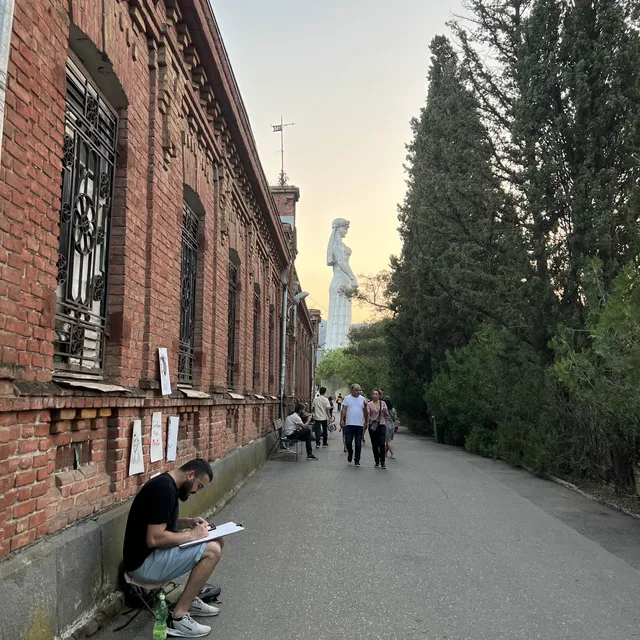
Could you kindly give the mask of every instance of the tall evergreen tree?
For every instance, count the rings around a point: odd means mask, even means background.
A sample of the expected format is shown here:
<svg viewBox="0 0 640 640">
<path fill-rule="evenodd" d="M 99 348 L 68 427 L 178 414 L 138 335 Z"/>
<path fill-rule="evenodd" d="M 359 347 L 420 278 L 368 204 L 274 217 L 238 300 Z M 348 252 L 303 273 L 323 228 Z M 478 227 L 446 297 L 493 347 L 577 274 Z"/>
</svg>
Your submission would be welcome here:
<svg viewBox="0 0 640 640">
<path fill-rule="evenodd" d="M 525 160 L 517 139 L 513 137 L 514 112 L 520 93 L 518 82 L 518 68 L 521 52 L 524 24 L 535 0 L 462 0 L 468 15 L 451 22 L 450 26 L 462 50 L 462 70 L 476 100 L 483 124 L 487 128 L 492 152 L 492 161 L 494 172 L 508 188 L 516 203 L 522 205 L 522 170 Z"/>
<path fill-rule="evenodd" d="M 526 458 L 577 476 L 613 479 L 617 487 L 629 492 L 636 486 L 634 467 L 639 457 L 632 367 L 637 350 L 636 321 L 630 322 L 632 306 L 610 303 L 602 328 L 588 325 L 594 297 L 587 295 L 591 265 L 598 263 L 598 299 L 607 301 L 627 275 L 626 297 L 634 290 L 640 258 L 640 10 L 637 0 L 465 0 L 471 16 L 451 25 L 463 51 L 460 63 L 445 38 L 433 40 L 428 102 L 419 119 L 413 122 L 414 140 L 409 149 L 408 193 L 400 215 L 404 249 L 393 270 L 391 286 L 398 315 L 392 325 L 406 340 L 398 343 L 398 370 L 392 365 L 392 376 L 410 381 L 431 380 L 426 393 L 442 420 L 456 423 L 461 437 L 474 425 L 472 450 L 494 451 L 516 461 Z M 624 385 L 628 396 L 610 402 L 607 393 Z M 486 407 L 485 420 L 468 426 L 478 407 Z M 488 369 L 499 375 L 483 376 Z"/>
<path fill-rule="evenodd" d="M 447 38 L 438 35 L 431 43 L 432 56 L 427 101 L 419 118 L 411 121 L 414 138 L 408 149 L 408 190 L 399 215 L 403 249 L 399 260 L 394 263 L 391 289 L 397 314 L 395 326 L 402 338 L 391 351 L 398 359 L 398 367 L 410 371 L 410 377 L 421 386 L 444 360 L 446 350 L 467 344 L 481 320 L 488 318 L 512 324 L 521 323 L 521 313 L 515 310 L 514 297 L 526 266 L 512 208 L 491 169 L 492 151 L 488 134 L 480 119 L 477 102 L 463 81 L 457 55 Z"/>
<path fill-rule="evenodd" d="M 531 259 L 532 273 L 521 283 L 531 308 L 532 340 L 550 360 L 552 356 L 548 344 L 559 322 L 582 331 L 586 316 L 581 276 L 590 258 L 597 257 L 603 262 L 603 285 L 608 289 L 624 263 L 637 253 L 640 163 L 638 157 L 640 118 L 640 53 L 637 25 L 638 0 L 497 0 L 468 0 L 465 5 L 471 16 L 451 24 L 463 50 L 463 67 L 479 106 L 482 120 L 489 130 L 493 154 L 493 169 L 514 199 L 520 227 Z"/>
<path fill-rule="evenodd" d="M 535 9 L 537 0 L 465 0 L 464 5 L 470 17 L 450 23 L 454 33 L 461 44 L 465 76 L 478 103 L 482 121 L 489 130 L 493 170 L 512 200 L 521 237 L 526 246 L 530 262 L 530 271 L 522 280 L 519 292 L 527 301 L 530 310 L 523 325 L 529 342 L 549 361 L 553 358 L 548 345 L 557 321 L 558 303 L 550 272 L 551 262 L 549 243 L 550 226 L 539 194 L 531 183 L 527 170 L 535 164 L 535 150 L 538 122 L 532 122 L 522 117 L 521 108 L 529 100 L 522 95 L 529 89 L 523 69 L 523 52 L 529 16 Z M 549 45 L 539 33 L 540 57 L 548 55 Z M 549 9 L 552 17 L 558 4 L 557 0 L 549 0 Z M 542 182 L 539 189 L 546 190 L 546 185 Z"/>
<path fill-rule="evenodd" d="M 633 4 L 625 0 L 577 0 L 572 3 L 560 3 L 555 0 L 537 0 L 525 22 L 517 69 L 517 80 L 520 96 L 516 103 L 513 135 L 525 153 L 524 186 L 532 233 L 532 248 L 544 255 L 549 281 L 560 302 L 560 321 L 574 328 L 583 329 L 586 318 L 582 277 L 589 260 L 597 257 L 602 263 L 603 285 L 607 291 L 624 264 L 638 252 L 640 235 L 638 212 L 640 181 L 640 163 L 634 156 L 640 146 L 640 39 L 632 21 Z"/>
</svg>

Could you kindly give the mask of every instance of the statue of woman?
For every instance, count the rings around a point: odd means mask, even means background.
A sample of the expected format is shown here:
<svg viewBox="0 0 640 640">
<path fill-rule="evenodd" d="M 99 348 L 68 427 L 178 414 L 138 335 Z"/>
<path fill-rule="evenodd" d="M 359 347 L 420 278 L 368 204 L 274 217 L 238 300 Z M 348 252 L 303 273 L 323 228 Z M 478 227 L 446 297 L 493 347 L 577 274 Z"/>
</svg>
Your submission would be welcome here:
<svg viewBox="0 0 640 640">
<path fill-rule="evenodd" d="M 349 264 L 351 249 L 344 244 L 343 240 L 349 229 L 349 220 L 338 218 L 333 221 L 332 231 L 327 250 L 327 264 L 333 267 L 333 277 L 330 288 L 329 316 L 325 349 L 329 350 L 346 346 L 348 339 L 348 334 L 351 324 L 351 299 L 346 295 L 357 288 L 357 280 Z"/>
</svg>

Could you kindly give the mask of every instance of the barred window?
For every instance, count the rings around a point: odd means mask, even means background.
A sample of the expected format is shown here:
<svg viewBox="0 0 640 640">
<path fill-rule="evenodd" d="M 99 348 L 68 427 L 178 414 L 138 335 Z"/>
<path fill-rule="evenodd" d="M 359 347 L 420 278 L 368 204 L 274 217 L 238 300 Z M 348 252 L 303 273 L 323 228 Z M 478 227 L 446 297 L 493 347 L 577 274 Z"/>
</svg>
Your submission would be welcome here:
<svg viewBox="0 0 640 640">
<path fill-rule="evenodd" d="M 60 240 L 57 261 L 57 279 L 54 354 L 55 371 L 101 374 L 104 357 L 109 235 L 117 141 L 117 115 L 94 87 L 79 66 L 68 59 L 66 70 L 67 89 L 62 160 L 62 186 L 60 220 Z"/>
<path fill-rule="evenodd" d="M 192 384 L 193 378 L 195 339 L 196 286 L 197 270 L 198 238 L 198 218 L 195 212 L 183 201 L 182 234 L 181 267 L 180 329 L 178 360 L 178 381 L 185 384 Z"/>
<path fill-rule="evenodd" d="M 260 293 L 260 288 L 256 285 L 254 292 L 253 319 L 253 390 L 259 390 L 260 382 L 260 342 L 261 338 L 260 331 L 261 314 Z"/>
<path fill-rule="evenodd" d="M 229 266 L 228 303 L 228 343 L 227 366 L 227 383 L 229 388 L 234 388 L 235 379 L 237 330 L 237 298 L 239 279 L 239 262 L 234 251 L 230 257 Z"/>
<path fill-rule="evenodd" d="M 268 328 L 269 326 L 268 343 L 268 375 L 269 377 L 268 388 L 270 392 L 274 392 L 274 383 L 276 378 L 274 368 L 275 342 L 276 337 L 275 334 L 275 309 L 273 303 L 269 309 L 269 321 Z"/>
</svg>

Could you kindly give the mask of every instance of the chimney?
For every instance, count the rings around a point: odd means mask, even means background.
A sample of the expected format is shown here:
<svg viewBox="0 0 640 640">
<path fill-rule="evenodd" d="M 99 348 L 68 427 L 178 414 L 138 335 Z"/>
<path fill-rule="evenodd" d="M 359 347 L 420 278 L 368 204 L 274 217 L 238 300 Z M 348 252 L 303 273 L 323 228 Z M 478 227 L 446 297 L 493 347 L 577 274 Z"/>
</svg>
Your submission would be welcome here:
<svg viewBox="0 0 640 640">
<path fill-rule="evenodd" d="M 299 187 L 286 185 L 284 186 L 274 186 L 270 187 L 272 193 L 275 200 L 282 223 L 290 225 L 293 230 L 295 227 L 296 205 L 300 197 Z"/>
<path fill-rule="evenodd" d="M 300 198 L 300 191 L 298 187 L 290 185 L 272 186 L 270 188 L 277 207 L 281 222 L 284 226 L 285 233 L 297 254 L 296 229 L 296 205 Z"/>
</svg>

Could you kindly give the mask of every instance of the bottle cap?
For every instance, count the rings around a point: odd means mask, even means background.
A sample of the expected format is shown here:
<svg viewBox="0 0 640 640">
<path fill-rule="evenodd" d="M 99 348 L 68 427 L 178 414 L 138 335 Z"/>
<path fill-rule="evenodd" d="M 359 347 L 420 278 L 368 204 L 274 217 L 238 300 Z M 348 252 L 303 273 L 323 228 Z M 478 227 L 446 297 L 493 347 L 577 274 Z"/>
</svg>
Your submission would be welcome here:
<svg viewBox="0 0 640 640">
<path fill-rule="evenodd" d="M 160 592 L 158 595 L 158 596 L 160 600 L 164 600 L 165 598 L 165 594 L 164 592 Z"/>
</svg>

